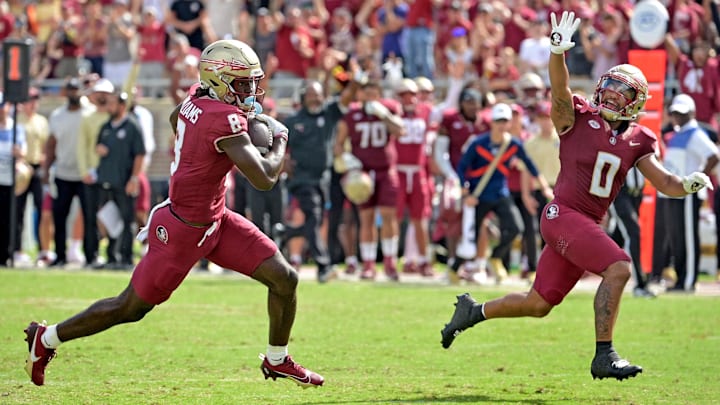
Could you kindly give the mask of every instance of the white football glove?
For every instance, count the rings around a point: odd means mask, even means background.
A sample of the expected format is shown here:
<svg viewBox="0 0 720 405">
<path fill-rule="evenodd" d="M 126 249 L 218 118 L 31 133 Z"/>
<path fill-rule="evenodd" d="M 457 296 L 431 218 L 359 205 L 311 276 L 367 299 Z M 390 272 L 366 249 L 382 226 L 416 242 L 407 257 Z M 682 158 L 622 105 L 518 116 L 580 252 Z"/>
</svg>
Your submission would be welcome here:
<svg viewBox="0 0 720 405">
<path fill-rule="evenodd" d="M 274 118 L 268 115 L 264 114 L 256 114 L 255 119 L 259 120 L 267 124 L 270 129 L 272 134 L 274 138 L 283 137 L 287 140 L 289 131 L 287 127 L 283 124 Z"/>
<path fill-rule="evenodd" d="M 563 11 L 563 13 L 559 24 L 558 25 L 555 12 L 551 13 L 551 18 L 552 30 L 550 36 L 551 47 L 551 52 L 557 54 L 561 54 L 575 46 L 575 43 L 570 40 L 580 24 L 581 20 L 580 18 L 575 18 L 575 13 L 573 12 Z"/>
<path fill-rule="evenodd" d="M 694 172 L 689 175 L 682 178 L 682 184 L 685 192 L 689 194 L 697 192 L 703 188 L 706 187 L 712 190 L 713 188 L 710 178 L 706 174 L 699 172 Z"/>
<path fill-rule="evenodd" d="M 364 109 L 365 113 L 369 115 L 373 115 L 381 119 L 385 119 L 387 117 L 391 114 L 388 108 L 386 107 L 380 102 L 375 100 L 365 103 Z"/>
<path fill-rule="evenodd" d="M 334 169 L 337 173 L 342 174 L 352 170 L 361 170 L 363 166 L 361 161 L 351 153 L 345 152 L 335 158 L 333 162 Z"/>
</svg>

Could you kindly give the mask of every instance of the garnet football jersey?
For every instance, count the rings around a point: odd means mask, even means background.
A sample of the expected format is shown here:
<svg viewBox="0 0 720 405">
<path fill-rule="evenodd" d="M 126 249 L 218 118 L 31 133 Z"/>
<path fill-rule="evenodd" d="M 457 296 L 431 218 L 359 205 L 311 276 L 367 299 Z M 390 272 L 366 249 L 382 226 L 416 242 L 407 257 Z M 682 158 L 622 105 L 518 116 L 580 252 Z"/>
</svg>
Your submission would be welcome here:
<svg viewBox="0 0 720 405">
<path fill-rule="evenodd" d="M 575 124 L 560 137 L 560 151 L 561 169 L 554 190 L 555 198 L 557 202 L 584 213 L 599 223 L 624 183 L 627 173 L 640 159 L 656 153 L 658 145 L 655 134 L 645 127 L 632 122 L 624 132 L 616 134 L 586 99 L 576 95 L 573 99 L 575 115 Z"/>
<path fill-rule="evenodd" d="M 184 220 L 195 223 L 207 223 L 219 220 L 225 208 L 226 176 L 235 164 L 217 147 L 217 142 L 226 138 L 238 136 L 247 136 L 247 119 L 245 113 L 234 106 L 219 102 L 206 96 L 197 98 L 193 96 L 183 100 L 178 117 L 174 161 L 171 165 L 171 172 L 169 193 L 173 210 Z"/>
<path fill-rule="evenodd" d="M 414 113 L 403 112 L 404 133 L 396 139 L 396 146 L 398 157 L 398 164 L 425 166 L 427 159 L 427 151 L 429 124 L 429 119 L 431 111 L 426 104 L 417 104 Z"/>
<path fill-rule="evenodd" d="M 362 163 L 365 170 L 386 170 L 391 166 L 395 166 L 397 159 L 397 153 L 394 142 L 385 123 L 374 115 L 368 115 L 363 111 L 362 106 L 352 108 L 343 118 L 348 128 L 348 137 L 351 142 L 352 152 Z M 399 115 L 398 105 L 382 100 L 382 103 L 393 113 Z"/>
<path fill-rule="evenodd" d="M 472 136 L 488 131 L 489 129 L 482 124 L 477 125 L 478 120 L 471 122 L 465 119 L 461 112 L 457 110 L 453 110 L 445 113 L 440 124 L 438 136 L 448 136 L 450 140 L 449 147 L 449 152 L 451 164 L 453 168 L 457 167 L 464 151 L 471 141 Z"/>
</svg>

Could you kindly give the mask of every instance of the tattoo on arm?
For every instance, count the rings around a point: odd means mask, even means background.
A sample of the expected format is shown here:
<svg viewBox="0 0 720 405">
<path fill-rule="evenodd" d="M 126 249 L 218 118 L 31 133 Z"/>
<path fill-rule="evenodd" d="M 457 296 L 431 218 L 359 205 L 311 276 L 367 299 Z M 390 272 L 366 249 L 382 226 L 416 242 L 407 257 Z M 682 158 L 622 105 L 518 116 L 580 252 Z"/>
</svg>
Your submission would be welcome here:
<svg viewBox="0 0 720 405">
<path fill-rule="evenodd" d="M 552 108 L 560 114 L 564 116 L 574 114 L 572 103 L 572 99 L 565 100 L 567 99 L 559 99 L 553 98 L 553 104 Z"/>
</svg>

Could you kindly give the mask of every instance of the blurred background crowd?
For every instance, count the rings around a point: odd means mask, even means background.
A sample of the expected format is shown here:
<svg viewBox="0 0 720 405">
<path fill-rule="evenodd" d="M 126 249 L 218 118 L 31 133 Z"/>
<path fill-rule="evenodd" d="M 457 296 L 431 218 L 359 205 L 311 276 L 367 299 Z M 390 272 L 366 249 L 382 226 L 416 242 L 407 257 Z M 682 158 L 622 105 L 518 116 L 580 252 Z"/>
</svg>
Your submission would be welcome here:
<svg viewBox="0 0 720 405">
<path fill-rule="evenodd" d="M 297 118 L 299 114 L 325 106 L 351 82 L 355 63 L 372 79 L 383 82 L 383 96 L 403 104 L 402 95 L 410 90 L 400 85 L 404 77 L 415 82 L 416 103 L 428 103 L 433 111 L 427 127 L 437 131 L 445 112 L 460 108 L 469 87 L 480 95 L 476 112 L 478 128 L 492 120 L 489 115 L 492 105 L 503 101 L 512 107 L 512 134 L 525 141 L 550 132 L 547 102 L 550 13 L 573 9 L 583 20 L 574 40 L 578 45 L 565 55 L 575 91 L 592 95 L 597 78 L 611 66 L 628 62 L 628 51 L 639 48 L 631 39 L 628 26 L 635 2 L 630 0 L 451 0 L 251 0 L 5 0 L 0 3 L 0 38 L 32 38 L 34 43 L 31 67 L 34 85 L 29 102 L 18 106 L 27 144 L 26 162 L 35 169 L 34 182 L 23 194 L 22 206 L 30 193 L 35 213 L 33 238 L 19 237 L 14 262 L 63 266 L 71 262 L 96 267 L 130 268 L 134 259 L 124 254 L 99 260 L 96 241 L 88 241 L 88 233 L 97 234 L 94 224 L 99 201 L 88 204 L 83 187 L 97 187 L 96 160 L 101 160 L 93 141 L 108 118 L 132 113 L 144 137 L 144 176 L 132 216 L 122 208 L 121 219 L 128 227 L 142 225 L 150 205 L 164 198 L 172 153 L 172 133 L 166 123 L 168 112 L 185 97 L 191 84 L 197 82 L 199 54 L 206 45 L 220 38 L 235 38 L 253 46 L 265 68 L 266 112 L 284 119 Z M 720 73 L 716 53 L 720 47 L 718 2 L 714 0 L 665 0 L 670 16 L 666 41 L 657 48 L 667 50 L 666 105 L 675 94 L 686 93 L 694 99 L 693 115 L 707 126 L 708 134 L 717 142 L 717 114 L 720 109 Z M 282 244 L 290 260 L 297 265 L 312 259 L 303 238 L 286 240 L 286 231 L 307 221 L 307 211 L 302 209 L 287 184 L 293 182 L 291 169 L 271 195 L 253 190 L 236 174 L 228 203 L 231 208 L 243 212 Z M 332 264 L 355 264 L 357 239 L 351 204 L 330 197 L 340 178 L 329 161 L 317 180 L 322 186 L 322 214 L 318 226 Z M 430 157 L 428 170 L 436 179 L 427 237 L 428 245 L 438 245 L 426 256 L 442 251 L 443 234 L 435 234 L 435 219 L 442 197 L 443 174 Z M 43 203 L 42 184 L 51 185 L 59 180 L 64 204 Z M 89 136 L 88 157 L 77 156 L 82 147 L 68 147 L 73 132 Z M 508 266 L 526 272 L 534 270 L 535 256 L 519 255 Z M 83 215 L 72 215 L 70 204 L 74 196 L 85 198 Z M 50 175 L 52 163 L 79 162 L 68 171 L 56 168 L 53 181 Z M 652 270 L 655 276 L 672 261 L 669 257 Z M 67 252 L 57 250 L 61 239 L 69 239 Z M 134 65 L 139 67 L 137 78 L 127 85 Z M 37 116 L 46 118 L 46 124 L 29 125 Z M 432 156 L 433 134 L 428 139 L 428 156 Z M 674 128 L 668 117 L 663 119 L 669 133 Z M 291 145 L 289 168 L 296 166 Z M 69 218 L 75 219 L 72 224 L 59 225 Z M 50 154 L 46 142 L 54 138 Z M 552 186 L 553 173 L 545 174 Z M 332 138 L 323 146 L 332 149 Z M 109 231 L 102 226 L 100 236 Z"/>
</svg>

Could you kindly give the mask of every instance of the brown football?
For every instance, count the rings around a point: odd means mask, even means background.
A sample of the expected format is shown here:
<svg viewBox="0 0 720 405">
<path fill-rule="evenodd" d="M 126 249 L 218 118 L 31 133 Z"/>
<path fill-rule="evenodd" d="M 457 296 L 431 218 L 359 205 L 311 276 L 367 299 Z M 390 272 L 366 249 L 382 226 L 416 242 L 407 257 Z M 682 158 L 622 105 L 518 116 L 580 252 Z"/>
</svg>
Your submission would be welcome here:
<svg viewBox="0 0 720 405">
<path fill-rule="evenodd" d="M 261 155 L 265 155 L 271 149 L 273 141 L 273 137 L 269 126 L 264 122 L 251 117 L 248 121 L 248 133 L 251 141 L 256 148 L 257 148 Z"/>
</svg>

